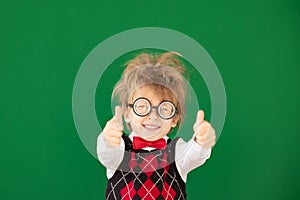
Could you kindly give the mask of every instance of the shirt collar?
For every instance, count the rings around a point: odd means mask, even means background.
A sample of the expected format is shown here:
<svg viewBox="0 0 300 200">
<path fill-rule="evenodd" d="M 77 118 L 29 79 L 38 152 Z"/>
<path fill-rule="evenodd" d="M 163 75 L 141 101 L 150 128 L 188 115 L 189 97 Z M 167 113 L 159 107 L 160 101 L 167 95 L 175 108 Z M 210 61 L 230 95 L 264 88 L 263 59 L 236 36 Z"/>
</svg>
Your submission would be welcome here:
<svg viewBox="0 0 300 200">
<path fill-rule="evenodd" d="M 140 137 L 138 134 L 133 131 L 129 134 L 128 138 L 129 137 L 131 141 L 133 141 L 133 137 Z M 144 148 L 143 149 L 143 150 L 147 150 L 150 151 L 156 149 L 152 147 L 146 147 Z M 163 138 L 164 140 L 165 138 L 166 143 L 166 145 L 169 138 L 166 134 Z"/>
</svg>

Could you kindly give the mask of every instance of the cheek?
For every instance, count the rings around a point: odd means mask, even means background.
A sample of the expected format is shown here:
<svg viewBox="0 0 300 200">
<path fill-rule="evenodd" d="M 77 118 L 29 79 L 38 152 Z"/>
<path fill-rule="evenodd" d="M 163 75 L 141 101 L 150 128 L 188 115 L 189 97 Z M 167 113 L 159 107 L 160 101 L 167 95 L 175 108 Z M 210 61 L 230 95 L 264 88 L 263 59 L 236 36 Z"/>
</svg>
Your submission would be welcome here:
<svg viewBox="0 0 300 200">
<path fill-rule="evenodd" d="M 172 125 L 176 125 L 176 122 L 172 119 L 168 119 L 170 120 L 164 120 L 163 123 L 166 127 L 172 127 Z"/>
<path fill-rule="evenodd" d="M 136 124 L 136 125 L 142 123 L 143 118 L 135 115 L 133 112 L 130 112 L 128 115 L 127 119 L 128 119 L 127 123 Z"/>
<path fill-rule="evenodd" d="M 165 130 L 170 130 L 172 127 L 172 121 L 166 121 L 162 123 L 162 127 L 163 126 Z"/>
</svg>

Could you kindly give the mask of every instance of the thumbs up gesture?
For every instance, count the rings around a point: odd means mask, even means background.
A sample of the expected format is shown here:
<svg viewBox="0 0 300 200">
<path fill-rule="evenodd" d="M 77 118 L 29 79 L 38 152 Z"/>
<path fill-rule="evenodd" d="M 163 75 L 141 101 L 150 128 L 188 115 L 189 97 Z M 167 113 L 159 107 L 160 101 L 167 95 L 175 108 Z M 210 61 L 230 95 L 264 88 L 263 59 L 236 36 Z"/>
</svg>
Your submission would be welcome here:
<svg viewBox="0 0 300 200">
<path fill-rule="evenodd" d="M 113 118 L 107 122 L 104 128 L 102 133 L 104 137 L 104 140 L 107 146 L 112 147 L 117 147 L 120 145 L 121 139 L 123 132 L 123 128 L 122 114 L 122 110 L 120 106 L 116 106 L 115 109 L 115 114 Z"/>
<path fill-rule="evenodd" d="M 215 131 L 211 124 L 208 122 L 204 120 L 204 112 L 203 110 L 199 110 L 197 114 L 197 118 L 195 123 L 193 127 L 195 135 L 195 141 L 201 146 L 205 148 L 209 148 L 214 146 L 216 142 L 216 136 Z"/>
</svg>

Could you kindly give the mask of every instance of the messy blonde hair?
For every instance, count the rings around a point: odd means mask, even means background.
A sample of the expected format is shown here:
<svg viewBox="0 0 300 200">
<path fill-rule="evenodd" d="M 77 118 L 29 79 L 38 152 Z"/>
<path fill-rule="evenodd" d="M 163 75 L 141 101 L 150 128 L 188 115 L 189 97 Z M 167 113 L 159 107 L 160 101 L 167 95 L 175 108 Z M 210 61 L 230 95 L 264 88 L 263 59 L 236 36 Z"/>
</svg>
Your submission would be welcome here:
<svg viewBox="0 0 300 200">
<path fill-rule="evenodd" d="M 179 54 L 174 52 L 166 52 L 168 53 L 156 54 L 142 53 L 138 55 L 133 59 L 128 62 L 126 67 L 123 73 L 121 78 L 114 88 L 112 95 L 112 99 L 117 96 L 123 111 L 125 111 L 131 98 L 137 88 L 138 89 L 142 87 L 142 86 L 149 85 L 156 90 L 164 97 L 169 97 L 178 109 L 177 117 L 179 126 L 183 120 L 185 112 L 185 97 L 187 94 L 187 84 L 183 76 L 185 72 L 183 64 L 178 58 Z"/>
</svg>

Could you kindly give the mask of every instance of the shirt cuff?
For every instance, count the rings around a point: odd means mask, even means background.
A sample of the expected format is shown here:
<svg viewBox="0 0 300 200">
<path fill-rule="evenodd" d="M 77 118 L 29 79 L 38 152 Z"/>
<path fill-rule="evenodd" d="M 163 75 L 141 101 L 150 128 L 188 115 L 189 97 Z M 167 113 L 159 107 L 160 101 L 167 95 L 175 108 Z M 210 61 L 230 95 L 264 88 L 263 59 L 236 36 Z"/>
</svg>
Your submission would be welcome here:
<svg viewBox="0 0 300 200">
<path fill-rule="evenodd" d="M 100 134 L 99 135 L 97 139 L 97 152 L 110 152 L 120 150 L 124 152 L 125 148 L 125 144 L 123 139 L 121 139 L 121 142 L 119 146 L 117 147 L 113 147 L 107 146 L 107 144 L 105 142 L 103 134 L 102 133 Z"/>
<path fill-rule="evenodd" d="M 198 144 L 195 140 L 195 135 L 197 134 L 194 134 L 192 138 L 188 143 L 190 143 L 187 145 L 191 146 L 191 147 L 196 153 L 197 154 L 198 154 L 200 158 L 204 158 L 206 159 L 210 158 L 212 148 L 211 147 L 209 148 L 202 147 L 202 146 Z"/>
<path fill-rule="evenodd" d="M 183 141 L 185 140 L 179 139 L 176 144 L 175 155 L 175 162 L 179 173 L 183 181 L 186 182 L 187 176 L 188 173 L 192 170 L 204 164 L 206 160 L 210 157 L 211 152 L 211 148 L 205 148 L 201 146 L 196 142 L 195 141 L 193 136 L 187 143 Z"/>
<path fill-rule="evenodd" d="M 211 147 L 207 148 L 203 147 L 195 141 L 195 138 L 196 134 L 194 134 L 192 138 L 188 143 L 188 146 L 191 146 L 194 150 L 195 151 L 199 153 L 200 158 L 204 158 L 208 159 L 210 156 L 212 147 L 211 149 Z"/>
<path fill-rule="evenodd" d="M 123 139 L 121 139 L 121 142 L 119 146 L 117 147 L 111 147 L 107 146 L 104 140 L 103 134 L 102 133 L 98 136 L 97 141 L 97 155 L 99 160 L 107 169 L 107 174 L 108 180 L 114 174 L 116 170 L 119 166 L 123 158 L 125 149 L 125 144 Z"/>
</svg>

